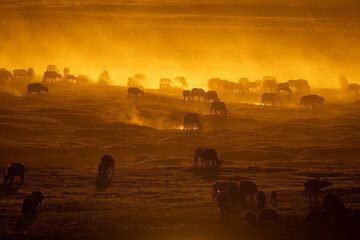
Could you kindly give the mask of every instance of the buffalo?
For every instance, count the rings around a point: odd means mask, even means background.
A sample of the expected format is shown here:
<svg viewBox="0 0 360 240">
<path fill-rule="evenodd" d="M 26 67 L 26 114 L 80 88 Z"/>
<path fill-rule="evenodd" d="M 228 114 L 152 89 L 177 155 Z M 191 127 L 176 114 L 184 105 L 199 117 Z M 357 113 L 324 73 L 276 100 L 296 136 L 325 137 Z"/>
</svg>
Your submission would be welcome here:
<svg viewBox="0 0 360 240">
<path fill-rule="evenodd" d="M 184 131 L 188 131 L 189 127 L 190 124 L 191 126 L 191 130 L 194 130 L 194 125 L 196 125 L 198 129 L 198 131 L 201 131 L 202 129 L 202 124 L 197 113 L 187 113 L 184 117 L 184 128 L 183 126 Z"/>
<path fill-rule="evenodd" d="M 31 83 L 27 85 L 27 90 L 28 88 L 27 95 L 28 97 L 29 93 L 33 96 L 33 92 L 37 93 L 37 95 L 40 95 L 41 91 L 44 91 L 48 93 L 48 87 L 44 86 L 40 83 Z"/>
</svg>

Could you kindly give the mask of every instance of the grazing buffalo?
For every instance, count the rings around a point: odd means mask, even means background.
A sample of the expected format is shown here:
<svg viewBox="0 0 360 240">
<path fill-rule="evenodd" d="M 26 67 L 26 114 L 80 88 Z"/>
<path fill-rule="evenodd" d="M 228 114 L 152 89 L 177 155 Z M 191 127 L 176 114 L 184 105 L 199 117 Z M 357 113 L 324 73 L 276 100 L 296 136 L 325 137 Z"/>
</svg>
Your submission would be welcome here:
<svg viewBox="0 0 360 240">
<path fill-rule="evenodd" d="M 263 91 L 266 92 L 267 92 L 268 89 L 271 92 L 275 92 L 276 88 L 277 88 L 277 84 L 275 80 L 264 80 L 262 83 Z"/>
<path fill-rule="evenodd" d="M 22 211 L 25 218 L 30 218 L 28 217 L 35 218 L 36 216 L 36 215 L 38 208 L 38 202 L 34 195 L 28 195 L 24 198 L 22 206 Z"/>
<path fill-rule="evenodd" d="M 19 163 L 11 163 L 8 167 L 6 172 L 4 175 L 4 185 L 10 178 L 10 184 L 12 184 L 14 180 L 15 176 L 20 176 L 21 178 L 21 183 L 23 183 L 25 171 L 25 167 L 23 164 Z"/>
<path fill-rule="evenodd" d="M 183 90 L 183 101 L 186 102 L 186 97 L 187 99 L 187 101 L 190 102 L 191 92 L 190 90 Z"/>
<path fill-rule="evenodd" d="M 325 187 L 330 186 L 333 184 L 327 181 L 311 180 L 307 180 L 304 185 L 305 189 L 305 200 L 306 200 L 307 195 L 310 202 L 311 198 L 311 194 L 314 195 L 315 200 L 317 201 L 317 197 L 320 190 Z"/>
<path fill-rule="evenodd" d="M 278 212 L 274 209 L 264 209 L 259 213 L 258 220 L 258 224 L 261 225 L 273 224 L 275 226 L 277 225 L 278 217 Z"/>
<path fill-rule="evenodd" d="M 220 217 L 222 217 L 226 214 L 229 214 L 230 212 L 229 200 L 228 195 L 226 192 L 219 192 L 216 197 L 217 202 L 220 209 L 220 214 L 219 212 Z"/>
<path fill-rule="evenodd" d="M 225 116 L 227 115 L 227 111 L 228 111 L 226 107 L 226 104 L 224 102 L 220 101 L 216 101 L 212 102 L 210 109 L 210 114 L 211 116 L 213 109 L 215 113 L 215 115 L 217 115 L 217 111 L 219 110 L 221 115 Z"/>
<path fill-rule="evenodd" d="M 276 106 L 276 102 L 280 102 L 281 100 L 280 96 L 276 95 L 278 94 L 272 93 L 263 93 L 262 96 L 261 104 L 264 104 L 264 107 L 266 103 L 269 102 L 271 103 L 273 107 Z"/>
<path fill-rule="evenodd" d="M 218 101 L 218 95 L 216 91 L 214 91 L 210 90 L 212 91 L 207 91 L 205 95 L 205 101 L 208 102 L 210 101 L 210 99 L 214 101 Z"/>
<path fill-rule="evenodd" d="M 251 199 L 251 201 L 257 192 L 257 186 L 254 182 L 250 181 L 244 181 L 242 182 L 241 182 L 238 189 L 239 193 L 239 197 L 243 200 L 245 200 L 249 195 Z"/>
<path fill-rule="evenodd" d="M 66 74 L 65 80 L 69 82 L 71 81 L 73 83 L 75 81 L 77 81 L 77 77 L 73 76 L 75 75 L 68 74 L 67 76 Z"/>
<path fill-rule="evenodd" d="M 137 99 L 138 95 L 144 96 L 144 91 L 140 90 L 139 88 L 133 87 L 129 87 L 128 90 L 128 96 L 133 95 L 135 95 Z"/>
<path fill-rule="evenodd" d="M 221 165 L 219 157 L 217 152 L 216 149 L 209 148 L 205 148 L 202 153 L 201 156 L 201 157 L 206 164 L 206 166 L 210 166 L 210 162 L 211 164 L 211 166 L 215 166 L 220 167 Z"/>
<path fill-rule="evenodd" d="M 27 95 L 28 97 L 29 93 L 33 96 L 33 92 L 37 93 L 37 95 L 40 95 L 40 92 L 43 91 L 47 92 L 48 94 L 48 87 L 44 86 L 40 83 L 31 83 L 27 85 L 27 90 L 28 88 Z"/>
<path fill-rule="evenodd" d="M 47 79 L 51 79 L 51 81 L 56 81 L 57 78 L 61 78 L 61 74 L 58 73 L 54 71 L 46 71 L 45 73 L 44 71 L 43 82 L 47 81 Z"/>
<path fill-rule="evenodd" d="M 301 226 L 315 232 L 323 231 L 326 229 L 327 223 L 327 215 L 325 211 L 321 210 L 311 210 L 303 221 L 302 220 Z"/>
<path fill-rule="evenodd" d="M 42 205 L 43 195 L 41 192 L 37 191 L 38 192 L 34 192 L 30 195 L 32 196 L 36 199 L 37 203 L 37 211 L 40 211 Z"/>
<path fill-rule="evenodd" d="M 245 213 L 244 218 L 244 224 L 250 227 L 251 228 L 255 228 L 257 219 L 256 216 L 256 215 L 253 211 L 249 211 Z"/>
<path fill-rule="evenodd" d="M 284 95 L 285 95 L 285 93 L 286 91 L 289 96 L 290 94 L 291 96 L 292 92 L 290 88 L 288 83 L 278 83 L 277 86 L 277 90 L 278 94 L 280 94 L 281 90 Z"/>
<path fill-rule="evenodd" d="M 205 102 L 205 91 L 203 89 L 199 88 L 193 88 L 191 91 L 192 102 L 194 99 L 194 97 L 199 97 L 198 100 L 199 102 L 201 97 L 204 99 Z"/>
<path fill-rule="evenodd" d="M 204 159 L 202 157 L 202 153 L 205 148 L 199 148 L 195 150 L 194 153 L 194 166 L 197 166 L 198 158 L 200 157 L 202 160 L 202 165 L 203 167 Z"/>
<path fill-rule="evenodd" d="M 310 107 L 314 108 L 317 105 L 322 105 L 323 101 L 324 103 L 324 98 L 317 95 L 308 95 L 306 96 L 302 96 L 300 100 L 300 108 L 303 104 L 305 108 L 312 106 Z"/>
<path fill-rule="evenodd" d="M 202 124 L 197 113 L 187 113 L 184 117 L 184 130 L 188 131 L 189 127 L 190 124 L 191 126 L 191 130 L 194 130 L 194 125 L 196 125 L 198 130 L 198 131 L 202 131 Z"/>
<path fill-rule="evenodd" d="M 276 207 L 278 202 L 277 197 L 277 192 L 276 191 L 272 191 L 271 194 L 270 201 L 274 207 Z"/>
<path fill-rule="evenodd" d="M 356 92 L 354 93 L 358 96 L 359 95 L 360 85 L 356 83 L 353 83 L 348 85 L 348 89 L 349 93 L 354 92 Z"/>
<path fill-rule="evenodd" d="M 114 175 L 114 169 L 115 165 L 114 160 L 111 155 L 106 154 L 101 158 L 101 162 L 98 166 L 98 173 L 101 174 L 107 174 L 111 169 L 112 167 L 112 172 Z"/>
<path fill-rule="evenodd" d="M 266 198 L 267 198 L 265 193 L 263 191 L 259 191 L 256 196 L 256 199 L 258 203 L 258 207 L 261 209 L 266 207 Z"/>
</svg>

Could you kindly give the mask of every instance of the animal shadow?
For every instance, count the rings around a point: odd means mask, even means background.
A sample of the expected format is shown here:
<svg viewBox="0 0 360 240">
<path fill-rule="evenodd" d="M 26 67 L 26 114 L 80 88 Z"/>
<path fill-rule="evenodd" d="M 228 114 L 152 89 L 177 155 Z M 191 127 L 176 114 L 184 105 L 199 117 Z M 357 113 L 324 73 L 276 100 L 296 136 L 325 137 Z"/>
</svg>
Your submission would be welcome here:
<svg viewBox="0 0 360 240">
<path fill-rule="evenodd" d="M 4 183 L 0 185 L 0 195 L 12 195 L 17 194 L 18 189 L 21 187 L 21 184 L 17 185 L 14 186 L 14 185 L 8 183 Z"/>
<path fill-rule="evenodd" d="M 97 191 L 101 191 L 105 190 L 110 186 L 112 179 L 106 174 L 102 174 L 98 173 L 95 180 L 96 189 Z"/>
<path fill-rule="evenodd" d="M 22 217 L 20 217 L 16 222 L 14 228 L 15 233 L 20 234 L 25 232 L 31 228 L 32 224 L 32 218 Z"/>
<path fill-rule="evenodd" d="M 191 172 L 194 172 L 195 175 L 199 176 L 205 180 L 208 181 L 213 181 L 217 180 L 220 174 L 221 174 L 221 170 L 220 168 L 206 167 L 200 167 L 192 166 L 190 169 Z"/>
</svg>

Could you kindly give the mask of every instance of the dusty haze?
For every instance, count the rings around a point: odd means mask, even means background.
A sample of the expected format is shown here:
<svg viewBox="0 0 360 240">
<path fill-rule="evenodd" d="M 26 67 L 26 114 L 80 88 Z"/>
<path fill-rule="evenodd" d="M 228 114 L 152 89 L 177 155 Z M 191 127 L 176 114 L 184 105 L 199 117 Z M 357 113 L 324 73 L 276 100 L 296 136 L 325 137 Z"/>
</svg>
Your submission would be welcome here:
<svg viewBox="0 0 360 240">
<path fill-rule="evenodd" d="M 302 78 L 309 80 L 312 87 L 338 88 L 338 73 L 345 73 L 350 80 L 357 81 L 360 50 L 359 45 L 359 4 L 355 1 L 333 1 L 329 2 L 285 1 L 241 1 L 235 5 L 231 0 L 226 3 L 201 1 L 196 4 L 190 2 L 136 1 L 76 1 L 72 3 L 64 1 L 19 1 L 0 3 L 2 33 L 0 38 L 1 64 L 8 69 L 34 67 L 37 74 L 42 75 L 48 64 L 54 64 L 61 70 L 68 66 L 73 74 L 86 74 L 96 80 L 99 74 L 104 70 L 108 70 L 115 84 L 126 85 L 127 78 L 137 73 L 143 73 L 149 78 L 149 88 L 157 88 L 160 78 L 170 78 L 181 75 L 186 77 L 192 86 L 199 85 L 204 86 L 211 77 L 219 77 L 235 82 L 241 77 L 247 77 L 253 81 L 267 75 L 276 76 L 279 81 Z"/>
</svg>

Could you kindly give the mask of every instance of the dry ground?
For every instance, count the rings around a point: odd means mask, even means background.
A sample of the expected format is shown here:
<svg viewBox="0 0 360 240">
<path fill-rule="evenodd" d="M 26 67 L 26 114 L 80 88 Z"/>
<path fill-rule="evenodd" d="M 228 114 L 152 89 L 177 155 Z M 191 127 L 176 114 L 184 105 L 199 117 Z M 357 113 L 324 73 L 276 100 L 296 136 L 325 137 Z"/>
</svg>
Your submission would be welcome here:
<svg viewBox="0 0 360 240">
<path fill-rule="evenodd" d="M 304 201 L 303 183 L 310 178 L 325 178 L 334 184 L 323 190 L 319 199 L 326 193 L 332 192 L 341 196 L 348 208 L 359 208 L 360 113 L 359 102 L 330 102 L 315 110 L 304 110 L 295 105 L 281 106 L 275 108 L 234 102 L 228 104 L 229 116 L 225 118 L 209 115 L 209 105 L 201 102 L 183 103 L 180 96 L 170 97 L 162 95 L 155 91 L 137 99 L 127 97 L 124 88 L 109 86 L 101 88 L 94 86 L 66 88 L 53 86 L 49 93 L 39 97 L 19 97 L 4 93 L 0 94 L 0 165 L 3 169 L 11 162 L 22 162 L 27 168 L 24 184 L 18 190 L 3 188 L 0 194 L 0 224 L 1 234 L 13 236 L 15 226 L 22 233 L 29 233 L 35 238 L 71 236 L 78 238 L 131 235 L 146 232 L 150 234 L 165 232 L 187 234 L 187 231 L 199 232 L 199 236 L 209 239 L 212 232 L 222 228 L 241 229 L 242 214 L 234 214 L 227 224 L 219 220 L 218 208 L 211 198 L 211 184 L 219 180 L 241 181 L 250 180 L 256 182 L 259 188 L 269 195 L 272 190 L 277 190 L 279 201 L 280 225 L 282 229 L 292 229 L 299 224 L 309 209 L 322 208 L 322 203 L 309 203 Z M 223 158 L 223 166 L 220 171 L 192 168 L 193 149 L 204 146 L 215 147 Z M 33 223 L 24 223 L 21 219 L 21 206 L 24 196 L 38 189 L 44 194 L 43 208 Z M 181 126 L 185 112 L 199 112 L 204 125 L 204 133 L 184 133 Z M 114 175 L 107 178 L 97 178 L 97 165 L 103 153 L 110 153 L 115 159 L 116 167 Z"/>
</svg>

